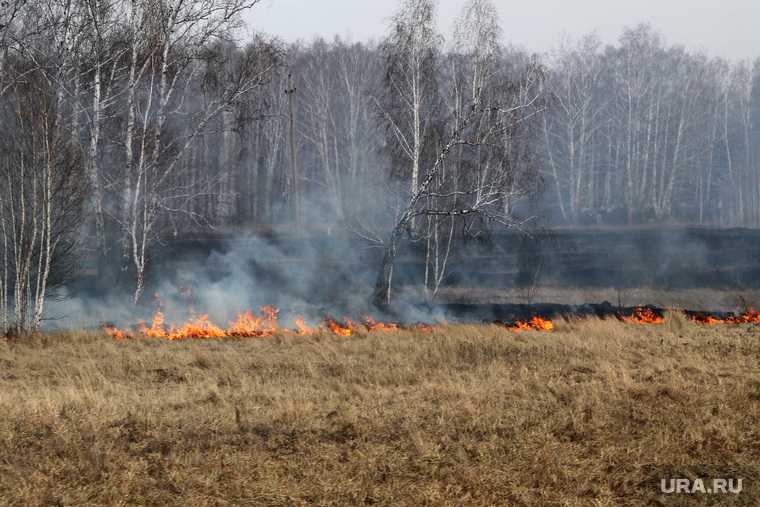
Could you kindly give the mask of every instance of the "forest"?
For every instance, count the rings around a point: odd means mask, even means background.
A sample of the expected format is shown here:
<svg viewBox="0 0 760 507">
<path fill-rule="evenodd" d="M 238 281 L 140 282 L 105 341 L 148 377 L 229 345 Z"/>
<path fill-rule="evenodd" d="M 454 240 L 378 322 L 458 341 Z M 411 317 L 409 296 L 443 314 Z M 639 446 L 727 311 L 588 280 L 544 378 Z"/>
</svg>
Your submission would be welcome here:
<svg viewBox="0 0 760 507">
<path fill-rule="evenodd" d="M 438 26 L 435 0 L 401 0 L 382 41 L 321 40 L 287 43 L 243 23 L 243 15 L 260 7 L 260 0 L 18 0 L 0 3 L 0 331 L 38 328 L 44 318 L 46 298 L 80 271 L 83 260 L 95 261 L 98 273 L 129 293 L 136 304 L 144 298 L 146 274 L 156 247 L 166 240 L 197 234 L 345 233 L 383 249 L 374 297 L 377 304 L 390 304 L 395 252 L 404 241 L 420 242 L 426 249 L 425 287 L 435 292 L 442 282 L 451 252 L 463 241 L 503 228 L 521 231 L 540 226 L 636 226 L 658 223 L 757 228 L 760 224 L 760 61 L 728 61 L 672 44 L 646 23 L 625 29 L 614 44 L 605 44 L 594 33 L 559 42 L 555 51 L 541 55 L 509 44 L 509 19 L 500 20 L 493 0 L 465 0 L 453 29 Z"/>
</svg>

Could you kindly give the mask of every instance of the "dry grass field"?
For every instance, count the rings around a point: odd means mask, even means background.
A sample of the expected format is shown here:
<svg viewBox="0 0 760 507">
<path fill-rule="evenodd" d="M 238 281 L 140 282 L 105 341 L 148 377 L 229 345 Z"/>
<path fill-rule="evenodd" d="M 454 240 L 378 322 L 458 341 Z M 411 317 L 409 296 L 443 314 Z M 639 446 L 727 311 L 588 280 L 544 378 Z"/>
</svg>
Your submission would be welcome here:
<svg viewBox="0 0 760 507">
<path fill-rule="evenodd" d="M 170 342 L 152 340 L 114 341 L 96 334 L 77 333 L 41 336 L 27 341 L 0 341 L 0 503 L 11 505 L 431 505 L 601 506 L 634 505 L 757 505 L 760 500 L 760 330 L 752 326 L 701 327 L 671 315 L 663 326 L 642 326 L 609 321 L 559 322 L 554 333 L 513 333 L 494 326 L 448 326 L 427 334 L 409 331 L 344 337 L 325 335 L 249 340 Z M 665 495 L 659 492 L 661 477 L 742 477 L 744 489 L 740 495 Z"/>
</svg>

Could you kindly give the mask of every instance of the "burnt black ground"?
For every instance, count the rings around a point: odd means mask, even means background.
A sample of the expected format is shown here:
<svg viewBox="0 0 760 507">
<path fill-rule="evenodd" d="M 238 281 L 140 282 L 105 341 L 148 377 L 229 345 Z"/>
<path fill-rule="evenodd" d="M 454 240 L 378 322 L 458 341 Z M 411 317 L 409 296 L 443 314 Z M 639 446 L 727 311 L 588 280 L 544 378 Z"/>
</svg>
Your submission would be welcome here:
<svg viewBox="0 0 760 507">
<path fill-rule="evenodd" d="M 450 258 L 443 286 L 467 291 L 475 288 L 493 292 L 523 287 L 584 288 L 609 288 L 622 291 L 644 287 L 662 291 L 709 289 L 729 293 L 760 288 L 760 231 L 745 229 L 718 229 L 691 227 L 573 228 L 539 230 L 528 234 L 506 232 L 459 244 Z M 251 296 L 251 305 L 272 304 L 285 308 L 302 304 L 321 312 L 352 315 L 369 308 L 368 303 L 383 251 L 350 233 L 272 234 L 241 233 L 190 235 L 169 240 L 153 253 L 149 265 L 147 295 L 167 286 L 187 286 L 200 293 L 210 284 L 245 279 L 234 298 Z M 410 319 L 409 308 L 457 319 L 480 320 L 521 318 L 532 315 L 553 316 L 565 314 L 605 314 L 619 312 L 609 304 L 583 305 L 541 304 L 521 305 L 495 305 L 486 298 L 475 305 L 449 304 L 432 309 L 424 306 L 419 299 L 402 301 L 393 313 Z M 394 275 L 394 287 L 419 287 L 424 282 L 424 244 L 407 241 L 399 250 Z M 120 287 L 101 269 L 80 277 L 70 286 L 75 296 L 99 297 L 114 291 L 130 292 L 128 287 Z"/>
</svg>

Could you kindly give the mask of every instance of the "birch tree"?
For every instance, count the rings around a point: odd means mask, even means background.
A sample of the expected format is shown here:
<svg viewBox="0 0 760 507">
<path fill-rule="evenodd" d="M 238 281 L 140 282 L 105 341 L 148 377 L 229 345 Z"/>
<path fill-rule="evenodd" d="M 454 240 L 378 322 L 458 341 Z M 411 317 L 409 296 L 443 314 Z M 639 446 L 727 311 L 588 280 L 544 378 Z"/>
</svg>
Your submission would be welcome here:
<svg viewBox="0 0 760 507">
<path fill-rule="evenodd" d="M 596 175 L 593 159 L 596 149 L 594 142 L 599 137 L 598 132 L 603 126 L 604 102 L 600 96 L 599 82 L 603 68 L 600 63 L 599 42 L 593 37 L 587 37 L 581 41 L 577 48 L 561 47 L 551 66 L 551 71 L 545 85 L 551 102 L 552 113 L 543 116 L 543 133 L 546 152 L 547 172 L 551 177 L 562 219 L 574 222 L 578 221 L 581 208 L 592 207 L 594 197 L 592 193 L 595 186 Z"/>
<path fill-rule="evenodd" d="M 452 53 L 466 55 L 465 63 L 467 68 L 463 70 L 470 78 L 468 83 L 470 92 L 466 103 L 471 103 L 477 100 L 478 96 L 483 90 L 494 71 L 500 49 L 500 42 L 502 35 L 502 29 L 499 23 L 499 15 L 493 0 L 468 0 L 465 4 L 454 28 Z M 465 88 L 460 85 L 457 89 Z"/>
<path fill-rule="evenodd" d="M 127 151 L 124 208 L 120 223 L 125 232 L 126 251 L 133 265 L 135 280 L 134 301 L 138 302 L 142 296 L 150 247 L 160 236 L 160 219 L 183 209 L 183 203 L 204 194 L 205 189 L 183 187 L 177 184 L 177 173 L 189 149 L 215 119 L 253 89 L 261 86 L 274 64 L 268 51 L 243 50 L 239 64 L 219 81 L 223 84 L 218 95 L 200 108 L 190 108 L 193 90 L 191 86 L 203 68 L 203 59 L 207 44 L 216 39 L 229 37 L 240 21 L 239 15 L 260 0 L 206 0 L 200 1 L 174 0 L 166 2 L 133 0 L 131 18 L 131 55 L 127 102 L 128 118 L 124 143 Z M 174 140 L 168 136 L 173 118 L 183 118 L 181 125 L 186 127 Z"/>
<path fill-rule="evenodd" d="M 437 65 L 442 41 L 435 27 L 436 4 L 434 0 L 403 0 L 399 10 L 393 19 L 392 31 L 382 45 L 386 63 L 385 99 L 381 107 L 400 160 L 408 164 L 408 176 L 410 180 L 410 196 L 418 193 L 425 152 L 434 152 L 435 148 L 431 144 L 431 133 L 439 104 L 437 76 Z"/>
<path fill-rule="evenodd" d="M 396 219 L 390 232 L 383 242 L 384 252 L 381 267 L 378 273 L 373 299 L 376 306 L 385 307 L 391 305 L 394 263 L 398 246 L 408 228 L 413 227 L 414 219 L 418 217 L 453 220 L 477 216 L 486 221 L 506 227 L 522 228 L 531 217 L 518 217 L 503 201 L 509 196 L 505 190 L 513 177 L 513 167 L 507 163 L 500 145 L 501 137 L 514 131 L 519 124 L 534 118 L 539 109 L 540 91 L 534 86 L 528 87 L 537 92 L 520 103 L 505 100 L 505 95 L 513 97 L 514 91 L 526 88 L 516 83 L 501 83 L 495 86 L 503 92 L 487 94 L 488 101 L 477 100 L 464 110 L 461 117 L 448 120 L 449 133 L 441 144 L 435 159 L 425 171 L 425 176 Z M 455 186 L 451 179 L 451 173 L 446 170 L 450 158 L 460 146 L 477 153 L 477 157 L 492 157 L 491 169 L 485 177 L 477 176 L 466 179 Z M 531 83 L 540 78 L 538 69 L 530 68 L 519 79 Z M 432 288 L 436 291 L 440 283 L 442 266 L 438 265 Z M 524 190 L 511 186 L 515 194 Z M 524 97 L 518 93 L 516 97 Z"/>
<path fill-rule="evenodd" d="M 23 79 L 15 79 L 3 98 L 1 112 L 3 122 L 0 131 L 0 264 L 0 333 L 12 332 L 21 333 L 39 328 L 43 320 L 46 298 L 61 281 L 66 270 L 64 264 L 74 248 L 74 238 L 81 223 L 83 203 L 87 188 L 77 140 L 72 135 L 65 102 L 48 74 L 48 62 L 38 59 L 7 62 L 16 76 L 23 75 Z"/>
<path fill-rule="evenodd" d="M 310 183 L 319 189 L 311 198 L 332 209 L 335 218 L 341 223 L 345 222 L 362 203 L 365 199 L 363 186 L 371 183 L 367 180 L 369 160 L 379 148 L 379 139 L 382 135 L 381 129 L 377 124 L 371 99 L 373 92 L 373 80 L 381 71 L 380 60 L 375 52 L 358 44 L 349 44 L 337 38 L 330 44 L 320 39 L 304 49 L 298 63 L 302 76 L 300 80 L 299 108 L 302 112 L 299 124 L 299 134 L 309 149 L 305 154 L 304 166 L 312 168 L 308 178 Z"/>
</svg>

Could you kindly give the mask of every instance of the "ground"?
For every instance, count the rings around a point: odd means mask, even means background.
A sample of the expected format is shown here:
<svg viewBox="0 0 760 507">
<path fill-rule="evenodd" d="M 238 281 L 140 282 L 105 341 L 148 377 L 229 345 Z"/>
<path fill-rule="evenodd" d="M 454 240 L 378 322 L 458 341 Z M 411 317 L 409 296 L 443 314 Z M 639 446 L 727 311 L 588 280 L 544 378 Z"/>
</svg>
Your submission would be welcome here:
<svg viewBox="0 0 760 507">
<path fill-rule="evenodd" d="M 558 322 L 555 333 L 514 333 L 495 326 L 443 326 L 430 333 L 407 331 L 354 336 L 282 336 L 268 339 L 172 342 L 152 340 L 114 341 L 97 334 L 71 333 L 0 342 L 0 503 L 12 505 L 534 505 L 538 506 L 673 505 L 757 505 L 760 500 L 760 329 L 751 325 L 703 327 L 671 314 L 663 326 L 646 326 L 609 321 Z M 737 495 L 667 495 L 660 492 L 660 478 L 743 478 L 743 492 Z"/>
<path fill-rule="evenodd" d="M 636 287 L 620 289 L 589 287 L 564 287 L 538 286 L 504 289 L 483 289 L 475 287 L 460 287 L 444 288 L 439 292 L 438 301 L 442 303 L 486 304 L 501 304 L 520 303 L 524 304 L 549 303 L 568 305 L 599 304 L 607 301 L 613 305 L 624 307 L 652 305 L 662 308 L 675 308 L 699 311 L 741 311 L 745 309 L 760 308 L 760 290 L 749 289 L 737 290 L 726 290 L 707 288 L 673 289 L 666 290 L 648 287 Z M 415 287 L 406 289 L 408 293 L 420 300 L 423 300 L 423 292 Z"/>
</svg>

